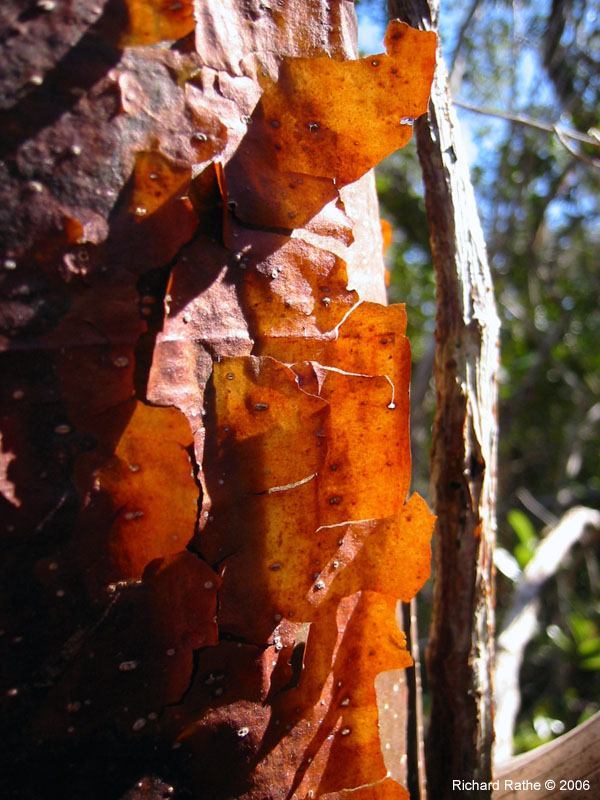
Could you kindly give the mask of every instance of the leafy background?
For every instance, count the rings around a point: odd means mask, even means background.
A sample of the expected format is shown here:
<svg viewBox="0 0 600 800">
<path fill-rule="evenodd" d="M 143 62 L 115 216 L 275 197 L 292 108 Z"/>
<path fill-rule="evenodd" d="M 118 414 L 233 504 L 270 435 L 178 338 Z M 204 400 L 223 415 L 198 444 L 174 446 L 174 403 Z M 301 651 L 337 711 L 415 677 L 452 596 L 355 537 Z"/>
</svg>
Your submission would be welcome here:
<svg viewBox="0 0 600 800">
<path fill-rule="evenodd" d="M 600 4 L 595 0 L 548 0 L 533 4 L 503 0 L 475 0 L 467 6 L 442 0 L 440 12 L 442 47 L 449 70 L 452 93 L 457 102 L 528 119 L 528 124 L 457 107 L 486 239 L 502 327 L 501 347 L 497 583 L 497 623 L 499 631 L 517 580 L 546 532 L 574 505 L 600 508 L 600 367 L 598 290 L 600 286 Z M 522 703 L 515 733 L 515 752 L 530 749 L 572 728 L 600 709 L 600 572 L 597 530 L 584 535 L 543 590 L 538 632 L 528 646 L 520 678 Z M 382 215 L 394 228 L 388 256 L 390 302 L 406 302 L 413 353 L 412 411 L 413 487 L 428 497 L 428 455 L 434 404 L 432 369 L 435 294 L 419 165 L 414 142 L 382 163 L 376 173 Z M 358 1 L 360 49 L 378 53 L 388 12 L 382 0 Z M 431 587 L 421 594 L 420 625 L 425 647 Z M 539 123 L 585 134 L 586 141 L 541 130 Z"/>
</svg>

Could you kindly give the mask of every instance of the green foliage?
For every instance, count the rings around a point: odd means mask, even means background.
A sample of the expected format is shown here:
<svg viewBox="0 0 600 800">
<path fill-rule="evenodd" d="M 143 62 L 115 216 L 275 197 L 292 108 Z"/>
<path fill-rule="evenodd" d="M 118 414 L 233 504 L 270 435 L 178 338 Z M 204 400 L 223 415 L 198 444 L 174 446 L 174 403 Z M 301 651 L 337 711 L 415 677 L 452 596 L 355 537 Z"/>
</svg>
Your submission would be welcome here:
<svg viewBox="0 0 600 800">
<path fill-rule="evenodd" d="M 532 523 L 525 513 L 518 509 L 511 509 L 507 514 L 507 521 L 516 534 L 519 540 L 514 548 L 513 554 L 522 570 L 534 555 L 539 540 Z"/>
</svg>

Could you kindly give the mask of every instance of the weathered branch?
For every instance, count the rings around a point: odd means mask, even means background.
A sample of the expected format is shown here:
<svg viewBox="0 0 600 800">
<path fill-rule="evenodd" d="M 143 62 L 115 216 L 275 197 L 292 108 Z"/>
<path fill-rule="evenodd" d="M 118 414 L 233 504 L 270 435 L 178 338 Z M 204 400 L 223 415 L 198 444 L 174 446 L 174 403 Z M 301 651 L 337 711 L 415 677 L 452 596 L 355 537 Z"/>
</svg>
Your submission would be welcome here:
<svg viewBox="0 0 600 800">
<path fill-rule="evenodd" d="M 510 760 L 497 772 L 496 779 L 499 787 L 493 794 L 493 800 L 515 800 L 546 800 L 559 797 L 594 797 L 600 783 L 600 711 L 593 717 L 566 734 L 549 743 Z M 560 790 L 562 778 L 575 787 L 580 781 L 580 785 L 589 780 L 589 789 L 584 789 L 565 792 Z M 541 789 L 528 789 L 528 783 L 539 782 Z M 522 784 L 523 788 L 515 789 L 515 784 Z"/>
<path fill-rule="evenodd" d="M 588 157 L 574 149 L 570 144 L 564 132 L 557 126 L 555 128 L 555 134 L 562 145 L 572 156 L 586 165 L 596 169 L 600 169 L 600 160 Z M 597 146 L 595 141 L 593 145 Z"/>
<path fill-rule="evenodd" d="M 495 532 L 496 386 L 498 322 L 486 254 L 469 173 L 447 85 L 446 69 L 440 53 L 428 115 L 415 122 L 418 150 L 423 171 L 438 302 L 435 363 L 436 403 L 432 458 L 432 479 L 437 525 L 436 573 L 432 627 L 427 662 L 432 711 L 426 746 L 429 794 L 440 799 L 453 796 L 452 779 L 487 781 L 491 779 L 493 622 L 492 552 Z M 417 27 L 434 28 L 438 4 L 417 0 L 405 2 L 390 2 L 391 13 Z M 487 790 L 474 791 L 472 797 L 489 797 Z"/>
<path fill-rule="evenodd" d="M 546 580 L 556 573 L 568 552 L 582 537 L 590 525 L 600 529 L 600 512 L 591 508 L 575 507 L 566 512 L 556 525 L 540 543 L 533 557 L 526 567 L 518 583 L 502 632 L 498 638 L 495 677 L 496 714 L 495 719 L 496 740 L 495 745 L 495 762 L 500 764 L 506 761 L 512 754 L 514 727 L 520 705 L 519 674 L 526 647 L 537 631 L 540 603 L 540 592 Z"/>
</svg>

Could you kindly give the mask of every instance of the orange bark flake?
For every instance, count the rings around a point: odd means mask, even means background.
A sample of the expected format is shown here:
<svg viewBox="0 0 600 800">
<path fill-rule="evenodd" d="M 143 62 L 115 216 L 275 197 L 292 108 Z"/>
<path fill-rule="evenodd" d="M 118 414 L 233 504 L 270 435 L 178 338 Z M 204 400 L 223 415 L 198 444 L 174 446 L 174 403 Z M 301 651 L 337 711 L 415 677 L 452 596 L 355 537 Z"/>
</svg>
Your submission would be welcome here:
<svg viewBox="0 0 600 800">
<path fill-rule="evenodd" d="M 405 145 L 411 137 L 413 119 L 426 111 L 435 60 L 436 35 L 419 32 L 400 22 L 392 22 L 384 40 L 389 52 L 351 61 L 337 61 L 327 58 L 287 59 L 282 62 L 277 81 L 263 80 L 264 93 L 261 99 L 265 132 L 273 145 L 278 170 L 335 178 L 338 183 L 345 184 L 356 180 L 391 152 Z"/>
<path fill-rule="evenodd" d="M 434 37 L 421 38 L 404 26 L 394 26 L 393 55 L 338 63 L 325 59 L 292 59 L 282 62 L 279 82 L 267 86 L 239 149 L 217 178 L 223 202 L 234 214 L 223 214 L 225 247 L 206 240 L 183 251 L 168 288 L 168 316 L 154 361 L 152 387 L 169 385 L 164 354 L 172 353 L 190 378 L 192 342 L 200 338 L 214 363 L 201 356 L 200 386 L 206 385 L 202 441 L 196 446 L 203 454 L 203 510 L 192 546 L 220 575 L 218 622 L 221 643 L 202 654 L 202 667 L 180 709 L 169 715 L 169 727 L 196 765 L 189 779 L 198 791 L 221 791 L 243 798 L 343 796 L 344 790 L 369 785 L 381 797 L 407 797 L 397 783 L 387 780 L 379 736 L 375 681 L 379 674 L 411 664 L 395 615 L 397 600 L 409 601 L 428 577 L 433 517 L 417 495 L 405 503 L 410 481 L 408 406 L 410 358 L 404 307 L 363 303 L 347 286 L 347 267 L 340 256 L 295 237 L 244 227 L 239 221 L 290 229 L 305 225 L 316 232 L 351 241 L 344 232 L 346 221 L 332 205 L 326 217 L 320 210 L 337 196 L 336 185 L 355 179 L 386 153 L 408 140 L 411 126 L 397 116 L 414 117 L 425 108 Z M 418 40 L 424 79 L 415 96 L 390 109 L 378 96 L 409 72 L 406 60 Z M 378 152 L 366 152 L 351 115 L 359 113 L 358 97 L 378 108 L 368 140 L 378 140 Z M 194 195 L 197 212 L 208 214 L 215 180 Z M 316 129 L 302 117 L 320 103 L 326 108 Z M 225 780 L 217 765 L 226 751 L 232 774 Z M 175 393 L 172 398 L 190 416 L 190 399 Z M 243 322 L 235 318 L 238 301 L 243 311 Z M 344 91 L 344 103 L 330 101 Z M 310 136 L 301 135 L 303 119 Z"/>
<path fill-rule="evenodd" d="M 138 402 L 113 455 L 96 473 L 96 488 L 99 494 L 109 495 L 114 509 L 113 521 L 108 533 L 109 549 L 114 567 L 113 580 L 140 579 L 147 564 L 154 559 L 172 555 L 182 550 L 193 536 L 197 513 L 197 487 L 194 480 L 189 450 L 193 441 L 188 422 L 180 412 L 171 408 L 155 408 Z"/>
<path fill-rule="evenodd" d="M 166 202 L 178 194 L 182 196 L 189 185 L 191 177 L 189 168 L 170 163 L 164 156 L 157 152 L 146 152 L 137 154 L 133 177 L 133 188 L 129 212 L 140 219 L 152 214 Z"/>
<path fill-rule="evenodd" d="M 193 0 L 126 0 L 126 6 L 128 14 L 128 28 L 121 39 L 121 46 L 133 46 L 152 45 L 167 40 L 178 40 L 193 32 L 194 28 L 193 9 Z"/>
<path fill-rule="evenodd" d="M 206 390 L 202 517 L 193 546 L 210 564 L 218 564 L 220 580 L 218 621 L 221 637 L 233 637 L 243 648 L 267 647 L 262 656 L 252 655 L 256 681 L 246 695 L 226 677 L 217 705 L 206 696 L 201 707 L 191 700 L 173 720 L 183 749 L 204 765 L 195 773 L 205 792 L 224 783 L 210 765 L 218 741 L 226 749 L 233 773 L 223 791 L 242 798 L 343 796 L 345 790 L 372 786 L 373 796 L 407 798 L 406 790 L 388 778 L 380 744 L 375 679 L 382 673 L 412 664 L 394 614 L 398 600 L 409 601 L 428 578 L 433 520 L 424 502 L 416 495 L 406 502 L 410 479 L 408 411 L 410 356 L 404 307 L 362 302 L 356 292 L 349 291 L 345 261 L 322 246 L 283 233 L 301 227 L 348 242 L 340 206 L 334 206 L 338 186 L 354 180 L 411 136 L 409 120 L 426 109 L 436 38 L 393 24 L 388 37 L 390 55 L 350 62 L 319 58 L 282 60 L 277 81 L 263 80 L 263 94 L 236 154 L 219 174 L 219 189 L 232 216 L 223 215 L 225 249 L 216 260 L 218 279 L 203 295 L 227 297 L 218 286 L 234 286 L 248 327 L 236 340 L 214 342 L 223 308 L 205 305 L 203 314 L 188 313 L 188 321 L 217 354 Z M 170 289 L 176 295 L 194 273 L 190 262 Z M 420 77 L 409 92 L 405 88 L 415 67 Z M 248 335 L 255 355 L 239 353 Z M 168 329 L 187 340 L 176 319 Z M 251 776 L 243 765 L 253 763 Z"/>
<path fill-rule="evenodd" d="M 413 119 L 426 111 L 435 60 L 436 34 L 417 31 L 402 23 L 391 22 L 386 41 L 389 53 L 356 60 L 339 61 L 323 57 L 282 59 L 277 80 L 262 76 L 263 94 L 251 118 L 251 124 L 238 151 L 227 167 L 228 197 L 240 219 L 253 224 L 292 228 L 305 226 L 330 201 L 335 198 L 339 187 L 357 180 L 387 155 L 406 144 L 411 137 Z"/>
<path fill-rule="evenodd" d="M 391 224 L 387 220 L 382 218 L 380 221 L 382 233 L 383 241 L 383 247 L 385 253 L 388 247 L 390 246 L 393 240 L 393 230 Z"/>
<path fill-rule="evenodd" d="M 253 336 L 257 341 L 265 340 L 270 341 L 300 334 L 311 342 L 328 333 L 333 335 L 335 328 L 359 300 L 357 292 L 347 290 L 348 277 L 345 263 L 333 253 L 316 247 L 301 240 L 263 233 L 260 239 L 254 237 L 253 247 L 244 250 L 245 240 L 239 241 L 242 265 L 246 270 L 242 278 L 241 290 Z"/>
</svg>

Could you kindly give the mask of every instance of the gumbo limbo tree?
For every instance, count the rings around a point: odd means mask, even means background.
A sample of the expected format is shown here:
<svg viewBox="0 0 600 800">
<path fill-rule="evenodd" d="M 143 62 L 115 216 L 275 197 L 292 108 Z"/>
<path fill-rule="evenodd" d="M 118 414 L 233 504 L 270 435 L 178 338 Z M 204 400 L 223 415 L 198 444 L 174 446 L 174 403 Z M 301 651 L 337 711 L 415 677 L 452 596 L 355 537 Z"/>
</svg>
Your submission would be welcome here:
<svg viewBox="0 0 600 800">
<path fill-rule="evenodd" d="M 428 576 L 433 517 L 418 495 L 409 497 L 408 389 L 410 366 L 404 306 L 386 307 L 382 246 L 371 167 L 410 138 L 413 120 L 426 112 L 436 57 L 436 35 L 392 20 L 382 54 L 357 59 L 353 2 L 162 0 L 44 1 L 3 6 L 2 187 L 2 440 L 0 481 L 5 555 L 2 563 L 3 797 L 36 798 L 345 798 L 406 798 L 405 668 L 412 664 L 396 606 L 411 599 Z M 452 475 L 434 471 L 442 529 L 437 563 L 463 555 L 458 578 L 436 595 L 437 619 L 457 586 L 463 614 L 435 640 L 431 668 L 470 666 L 456 694 L 457 742 L 453 778 L 489 777 L 490 719 L 489 666 L 493 435 L 483 388 L 493 403 L 495 328 L 486 333 L 486 318 L 495 319 L 477 229 L 470 243 L 470 271 L 457 279 L 450 252 L 441 290 L 437 463 L 450 451 Z M 437 143 L 460 197 L 469 183 L 441 121 Z M 435 259 L 453 238 L 449 218 L 431 208 Z M 463 279 L 474 304 L 456 293 Z"/>
</svg>

